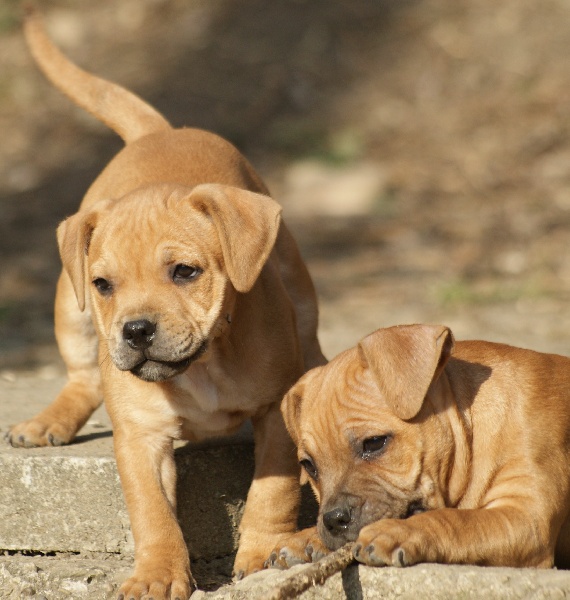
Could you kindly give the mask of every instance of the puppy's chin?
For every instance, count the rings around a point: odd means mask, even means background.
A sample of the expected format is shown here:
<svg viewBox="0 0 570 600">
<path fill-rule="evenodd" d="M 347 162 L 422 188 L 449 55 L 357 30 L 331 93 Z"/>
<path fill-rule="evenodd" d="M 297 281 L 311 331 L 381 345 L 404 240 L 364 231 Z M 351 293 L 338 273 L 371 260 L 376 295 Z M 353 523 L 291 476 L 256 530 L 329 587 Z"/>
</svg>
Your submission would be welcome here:
<svg viewBox="0 0 570 600">
<path fill-rule="evenodd" d="M 208 345 L 208 341 L 204 340 L 194 353 L 180 360 L 176 361 L 161 360 L 146 352 L 141 353 L 137 356 L 130 356 L 128 360 L 113 360 L 117 368 L 122 371 L 128 371 L 135 376 L 144 381 L 149 382 L 158 382 L 165 381 L 182 373 L 190 366 L 190 364 L 199 358 L 206 352 Z"/>
<path fill-rule="evenodd" d="M 140 379 L 147 382 L 157 382 L 164 381 L 184 372 L 191 363 L 190 357 L 177 362 L 168 362 L 149 360 L 145 360 L 138 364 L 129 371 Z"/>
</svg>

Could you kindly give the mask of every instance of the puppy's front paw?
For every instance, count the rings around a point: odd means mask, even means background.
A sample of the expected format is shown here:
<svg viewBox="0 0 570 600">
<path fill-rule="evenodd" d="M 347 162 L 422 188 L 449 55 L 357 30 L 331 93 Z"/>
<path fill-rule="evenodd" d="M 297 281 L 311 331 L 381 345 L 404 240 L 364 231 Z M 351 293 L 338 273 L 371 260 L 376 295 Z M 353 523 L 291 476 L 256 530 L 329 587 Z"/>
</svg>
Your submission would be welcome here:
<svg viewBox="0 0 570 600">
<path fill-rule="evenodd" d="M 189 568 L 177 567 L 167 567 L 155 566 L 153 567 L 137 567 L 133 576 L 124 582 L 119 591 L 117 600 L 139 600 L 146 598 L 157 600 L 188 600 L 192 592 L 196 589 L 196 585 L 190 573 Z"/>
<path fill-rule="evenodd" d="M 311 562 L 313 554 L 316 560 L 322 556 L 324 548 L 316 534 L 316 528 L 311 528 L 295 534 L 259 535 L 251 535 L 246 538 L 242 537 L 234 565 L 234 577 L 238 580 L 250 574 L 271 567 L 284 568 L 303 562 Z M 311 548 L 309 543 L 314 540 Z"/>
<path fill-rule="evenodd" d="M 67 427 L 57 422 L 51 422 L 43 419 L 35 418 L 18 424 L 11 428 L 5 436 L 6 440 L 14 447 L 22 447 L 29 448 L 41 446 L 60 446 L 69 443 L 73 438 L 75 434 L 75 429 Z"/>
<path fill-rule="evenodd" d="M 234 563 L 234 579 L 238 581 L 251 574 L 266 568 L 265 562 L 270 551 L 271 545 L 261 544 L 257 546 L 252 546 L 248 545 L 247 547 L 240 543 Z"/>
<path fill-rule="evenodd" d="M 285 569 L 298 564 L 318 561 L 329 552 L 320 539 L 318 535 L 316 527 L 311 527 L 300 531 L 286 538 L 274 548 L 266 562 L 266 566 L 269 567 Z"/>
<path fill-rule="evenodd" d="M 422 530 L 410 524 L 408 520 L 392 519 L 383 519 L 367 526 L 362 529 L 356 542 L 353 552 L 354 556 L 359 562 L 371 566 L 388 566 L 403 567 L 412 565 L 425 560 L 422 549 L 425 544 Z"/>
</svg>

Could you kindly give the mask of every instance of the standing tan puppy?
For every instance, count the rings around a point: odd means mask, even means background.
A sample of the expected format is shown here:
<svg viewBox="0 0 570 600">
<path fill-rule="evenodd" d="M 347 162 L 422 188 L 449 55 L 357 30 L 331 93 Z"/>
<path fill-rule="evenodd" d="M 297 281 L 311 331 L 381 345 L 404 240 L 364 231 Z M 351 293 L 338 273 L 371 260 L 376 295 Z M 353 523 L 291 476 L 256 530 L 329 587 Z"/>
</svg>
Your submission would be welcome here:
<svg viewBox="0 0 570 600">
<path fill-rule="evenodd" d="M 64 270 L 58 284 L 55 313 L 57 341 L 68 369 L 69 381 L 53 403 L 35 418 L 14 427 L 8 435 L 13 446 L 61 445 L 70 442 L 104 397 L 113 424 L 115 452 L 135 541 L 135 573 L 121 588 L 119 598 L 187 599 L 193 587 L 188 554 L 176 517 L 175 470 L 172 441 L 176 439 L 194 440 L 233 432 L 250 418 L 254 425 L 256 468 L 242 521 L 240 546 L 234 566 L 238 576 L 260 569 L 274 544 L 295 530 L 299 497 L 298 472 L 293 445 L 285 429 L 278 406 L 283 395 L 304 371 L 325 361 L 316 338 L 317 308 L 313 284 L 290 234 L 280 218 L 280 208 L 250 165 L 232 145 L 211 133 L 193 129 L 174 130 L 159 113 L 126 90 L 88 74 L 69 62 L 49 41 L 37 17 L 31 16 L 25 24 L 26 39 L 35 59 L 49 79 L 67 95 L 118 133 L 127 144 L 90 187 L 78 213 L 63 221 L 57 233 Z"/>
<path fill-rule="evenodd" d="M 570 359 L 486 342 L 455 342 L 449 329 L 442 326 L 411 325 L 378 330 L 327 364 L 306 373 L 287 395 L 282 407 L 287 426 L 298 446 L 298 458 L 320 502 L 318 533 L 326 548 L 320 547 L 314 531 L 308 530 L 293 536 L 277 549 L 272 561 L 289 564 L 355 540 L 354 556 L 363 564 L 405 566 L 421 562 L 457 563 L 521 567 L 570 567 Z"/>
</svg>

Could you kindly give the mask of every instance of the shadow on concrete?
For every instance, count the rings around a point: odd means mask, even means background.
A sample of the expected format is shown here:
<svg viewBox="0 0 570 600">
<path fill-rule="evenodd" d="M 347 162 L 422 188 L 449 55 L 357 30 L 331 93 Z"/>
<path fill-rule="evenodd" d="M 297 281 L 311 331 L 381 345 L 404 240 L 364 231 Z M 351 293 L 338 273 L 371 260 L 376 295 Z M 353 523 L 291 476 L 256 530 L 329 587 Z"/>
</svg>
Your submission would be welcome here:
<svg viewBox="0 0 570 600">
<path fill-rule="evenodd" d="M 114 432 L 110 431 L 103 431 L 101 432 L 97 432 L 86 434 L 79 435 L 74 438 L 72 444 L 78 444 L 101 439 L 112 438 Z"/>
</svg>

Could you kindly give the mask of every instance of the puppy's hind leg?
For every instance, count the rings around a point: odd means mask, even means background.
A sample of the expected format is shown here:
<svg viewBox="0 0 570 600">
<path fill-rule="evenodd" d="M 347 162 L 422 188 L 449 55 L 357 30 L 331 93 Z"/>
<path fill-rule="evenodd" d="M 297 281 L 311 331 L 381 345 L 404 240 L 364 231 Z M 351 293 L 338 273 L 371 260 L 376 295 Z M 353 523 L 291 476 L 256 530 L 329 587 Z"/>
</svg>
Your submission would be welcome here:
<svg viewBox="0 0 570 600">
<path fill-rule="evenodd" d="M 69 443 L 102 401 L 102 396 L 98 360 L 98 344 L 89 309 L 80 312 L 68 275 L 64 272 L 59 278 L 55 309 L 56 336 L 60 351 L 68 370 L 68 381 L 54 401 L 47 408 L 31 419 L 14 426 L 8 433 L 7 438 L 14 447 L 56 446 Z"/>
</svg>

